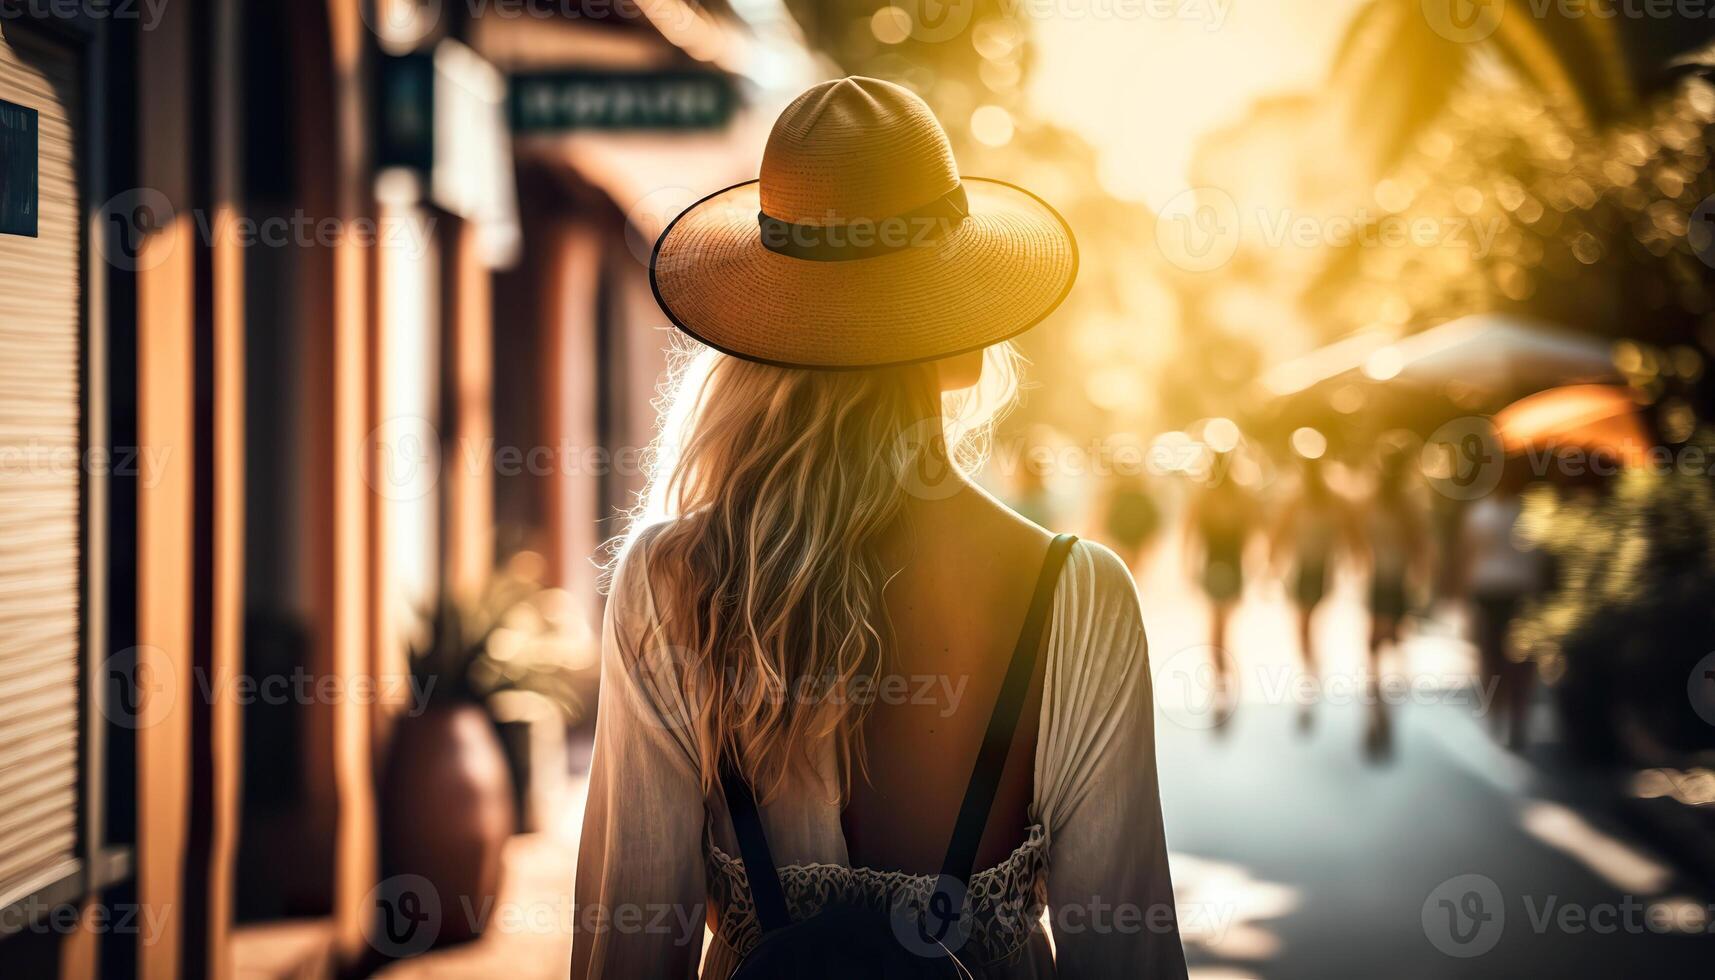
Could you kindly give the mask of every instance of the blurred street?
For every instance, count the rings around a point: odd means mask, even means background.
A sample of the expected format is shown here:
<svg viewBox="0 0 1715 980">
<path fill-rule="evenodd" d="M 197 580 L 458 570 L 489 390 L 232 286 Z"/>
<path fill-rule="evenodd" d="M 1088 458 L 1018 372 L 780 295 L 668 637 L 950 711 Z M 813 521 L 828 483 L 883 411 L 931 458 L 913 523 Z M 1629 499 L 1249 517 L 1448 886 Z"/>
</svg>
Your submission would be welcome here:
<svg viewBox="0 0 1715 980">
<path fill-rule="evenodd" d="M 1308 731 L 1301 729 L 1299 698 L 1278 696 L 1277 678 L 1296 670 L 1290 605 L 1276 582 L 1255 583 L 1235 615 L 1233 648 L 1248 686 L 1232 719 L 1217 729 L 1204 705 L 1186 701 L 1168 677 L 1178 651 L 1202 652 L 1207 616 L 1201 597 L 1174 572 L 1176 555 L 1158 554 L 1141 588 L 1157 677 L 1159 766 L 1183 930 L 1193 978 L 1663 976 L 1704 969 L 1715 952 L 1707 921 L 1710 900 L 1608 813 L 1605 797 L 1556 760 L 1551 711 L 1539 703 L 1530 748 L 1521 759 L 1498 746 L 1474 714 L 1471 691 L 1410 694 L 1392 709 L 1392 758 L 1369 762 L 1363 748 L 1370 712 L 1339 680 L 1362 675 L 1367 624 L 1357 580 L 1342 575 L 1317 624 L 1328 683 Z M 1436 681 L 1473 670 L 1468 646 L 1450 635 L 1419 635 L 1386 669 Z M 1461 918 L 1462 944 L 1450 928 L 1442 898 L 1490 923 Z"/>
</svg>

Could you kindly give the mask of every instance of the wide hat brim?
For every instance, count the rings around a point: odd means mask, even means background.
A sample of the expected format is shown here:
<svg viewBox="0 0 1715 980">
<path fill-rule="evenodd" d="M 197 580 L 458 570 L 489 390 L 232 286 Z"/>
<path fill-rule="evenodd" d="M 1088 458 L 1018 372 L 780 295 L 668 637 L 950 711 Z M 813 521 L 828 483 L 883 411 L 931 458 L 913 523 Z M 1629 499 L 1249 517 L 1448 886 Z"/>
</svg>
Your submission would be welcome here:
<svg viewBox="0 0 1715 980">
<path fill-rule="evenodd" d="M 759 184 L 753 180 L 716 192 L 686 209 L 663 232 L 652 254 L 650 273 L 655 297 L 674 325 L 702 343 L 740 358 L 783 366 L 825 369 L 873 368 L 923 362 L 977 350 L 1014 337 L 1043 320 L 1064 300 L 1077 276 L 1078 254 L 1071 228 L 1053 208 L 1024 189 L 996 180 L 964 177 L 969 216 L 938 238 L 872 257 L 825 262 L 776 253 L 765 246 L 759 224 Z"/>
</svg>

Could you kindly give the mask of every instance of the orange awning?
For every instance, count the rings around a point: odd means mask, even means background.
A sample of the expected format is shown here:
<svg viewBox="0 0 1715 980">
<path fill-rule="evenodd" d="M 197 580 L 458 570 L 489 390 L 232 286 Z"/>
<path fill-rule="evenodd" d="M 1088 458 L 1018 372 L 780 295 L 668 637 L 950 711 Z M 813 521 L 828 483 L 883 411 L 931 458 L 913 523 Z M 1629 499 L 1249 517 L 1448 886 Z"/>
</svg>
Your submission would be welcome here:
<svg viewBox="0 0 1715 980">
<path fill-rule="evenodd" d="M 1588 384 L 1559 387 L 1531 395 L 1508 406 L 1494 417 L 1495 428 L 1505 450 L 1510 453 L 1574 448 L 1608 454 L 1629 466 L 1642 464 L 1650 444 L 1649 432 L 1642 419 L 1632 389 L 1623 386 Z"/>
</svg>

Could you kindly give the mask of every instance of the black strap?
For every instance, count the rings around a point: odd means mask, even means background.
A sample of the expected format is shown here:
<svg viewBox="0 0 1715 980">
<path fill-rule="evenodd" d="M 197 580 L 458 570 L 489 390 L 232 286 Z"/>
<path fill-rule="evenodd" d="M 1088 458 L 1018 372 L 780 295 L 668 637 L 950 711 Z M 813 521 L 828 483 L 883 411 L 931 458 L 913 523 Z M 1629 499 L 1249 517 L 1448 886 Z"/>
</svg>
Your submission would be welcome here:
<svg viewBox="0 0 1715 980">
<path fill-rule="evenodd" d="M 728 809 L 738 841 L 759 925 L 766 932 L 785 927 L 791 923 L 782 888 L 755 800 L 753 790 L 731 762 L 722 766 L 721 781 Z"/>
<path fill-rule="evenodd" d="M 1030 684 L 1059 575 L 1076 536 L 1059 534 L 1051 542 L 989 724 L 957 819 L 942 873 L 968 883 Z M 769 933 L 792 923 L 752 788 L 730 761 L 722 765 L 720 780 L 745 868 L 759 926 Z"/>
<path fill-rule="evenodd" d="M 825 225 L 795 224 L 758 211 L 760 239 L 765 248 L 778 254 L 811 261 L 845 261 L 875 257 L 937 242 L 969 216 L 969 205 L 966 192 L 961 183 L 944 195 L 922 206 L 901 214 L 878 219 L 861 219 Z"/>
<path fill-rule="evenodd" d="M 941 872 L 968 884 L 1032 677 L 1060 571 L 1076 537 L 1062 534 L 1052 540 L 974 768 Z"/>
</svg>

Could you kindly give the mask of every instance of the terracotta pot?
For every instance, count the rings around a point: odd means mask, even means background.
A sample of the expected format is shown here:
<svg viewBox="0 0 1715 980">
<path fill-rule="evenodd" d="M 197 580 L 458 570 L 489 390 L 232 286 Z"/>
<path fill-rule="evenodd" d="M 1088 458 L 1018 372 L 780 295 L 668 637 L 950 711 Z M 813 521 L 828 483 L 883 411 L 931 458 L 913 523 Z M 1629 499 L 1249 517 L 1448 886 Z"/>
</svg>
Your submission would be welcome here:
<svg viewBox="0 0 1715 980">
<path fill-rule="evenodd" d="M 479 936 L 493 910 L 500 883 L 503 846 L 516 825 L 513 788 L 505 754 L 488 713 L 474 704 L 447 704 L 398 720 L 380 795 L 383 874 L 389 878 L 413 874 L 427 880 L 435 891 L 440 918 L 435 944 L 459 942 Z"/>
</svg>

